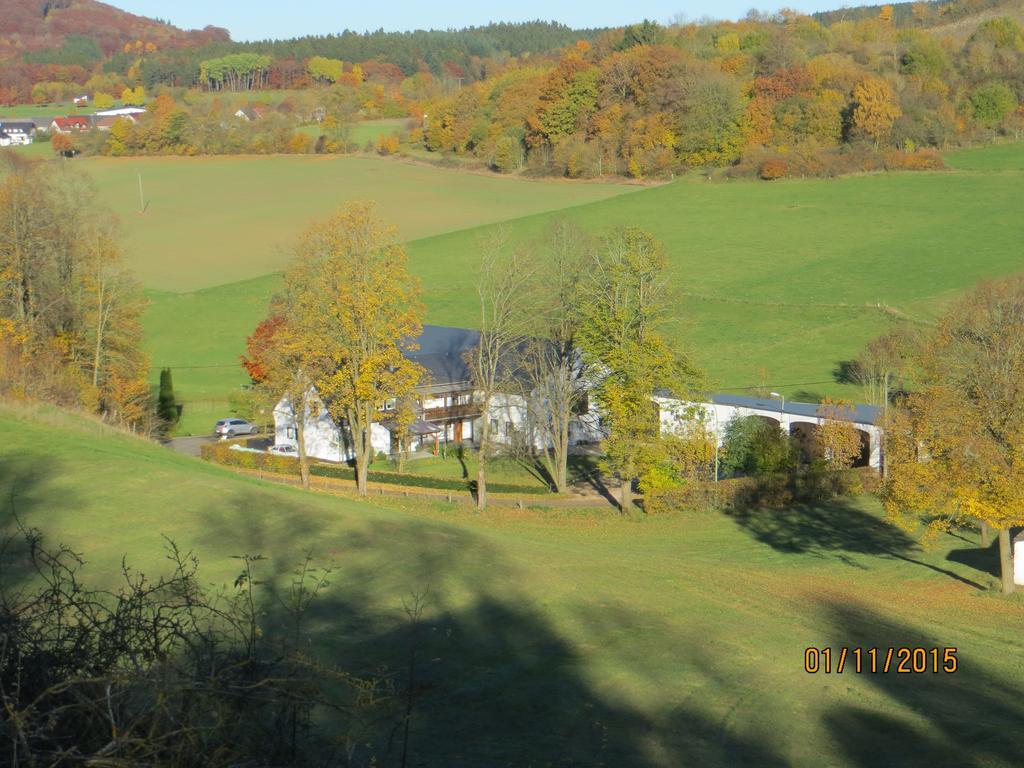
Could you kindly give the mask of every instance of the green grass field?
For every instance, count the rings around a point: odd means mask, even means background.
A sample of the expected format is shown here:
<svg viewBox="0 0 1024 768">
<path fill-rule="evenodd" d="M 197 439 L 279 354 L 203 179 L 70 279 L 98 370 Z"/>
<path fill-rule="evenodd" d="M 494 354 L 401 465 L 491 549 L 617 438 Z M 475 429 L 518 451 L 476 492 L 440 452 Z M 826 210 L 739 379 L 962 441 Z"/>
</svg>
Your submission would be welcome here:
<svg viewBox="0 0 1024 768">
<path fill-rule="evenodd" d="M 991 171 L 1024 171 L 1024 152 L 1020 143 L 1005 143 L 1000 145 L 990 146 L 984 146 L 962 150 L 950 153 L 946 157 L 946 162 L 950 167 L 963 170 Z"/>
<path fill-rule="evenodd" d="M 395 133 L 401 133 L 408 122 L 408 118 L 388 118 L 390 119 L 367 120 L 354 123 L 350 128 L 349 139 L 359 150 L 363 150 L 367 143 L 375 143 L 380 136 Z M 321 132 L 320 126 L 316 124 L 302 126 L 299 130 L 313 137 L 318 137 Z"/>
<path fill-rule="evenodd" d="M 41 142 L 37 141 L 28 145 L 0 148 L 0 153 L 7 152 L 15 154 L 25 158 L 38 159 L 50 159 L 54 158 L 54 153 L 49 142 Z"/>
<path fill-rule="evenodd" d="M 88 158 L 74 163 L 94 176 L 101 197 L 119 215 L 126 238 L 127 262 L 146 287 L 151 304 L 146 316 L 146 347 L 151 357 L 155 382 L 161 367 L 174 367 L 176 391 L 185 406 L 180 433 L 209 432 L 212 422 L 226 414 L 228 392 L 249 380 L 237 363 L 246 337 L 264 315 L 277 281 L 276 273 L 288 260 L 288 249 L 312 219 L 325 216 L 350 199 L 373 199 L 379 203 L 383 216 L 397 225 L 401 236 L 409 240 L 635 192 L 636 186 L 539 182 L 468 174 L 367 157 Z M 139 173 L 148 205 L 145 214 L 139 214 Z M 450 279 L 466 284 L 467 276 L 452 275 Z M 365 130 L 384 130 L 376 123 Z"/>
<path fill-rule="evenodd" d="M 384 218 L 396 225 L 402 238 L 410 240 L 615 196 L 634 189 L 623 185 L 530 182 L 493 176 L 464 174 L 367 157 L 308 156 L 145 158 L 89 158 L 75 163 L 93 176 L 101 198 L 120 216 L 125 234 L 128 262 L 147 288 L 168 291 L 192 291 L 264 275 L 279 270 L 288 260 L 288 249 L 313 219 L 324 217 L 348 200 L 376 200 Z M 139 179 L 142 175 L 146 212 L 140 214 Z"/>
<path fill-rule="evenodd" d="M 429 322 L 457 325 L 473 324 L 472 282 L 481 227 L 470 227 L 474 219 L 505 218 L 514 238 L 538 237 L 553 216 L 567 216 L 593 232 L 618 223 L 642 226 L 664 241 L 669 253 L 673 282 L 681 297 L 673 333 L 708 371 L 710 387 L 737 391 L 764 383 L 792 398 L 809 399 L 831 394 L 859 399 L 859 390 L 832 381 L 837 362 L 853 357 L 866 341 L 902 321 L 929 322 L 949 300 L 980 279 L 1024 270 L 1024 220 L 1018 204 L 1024 176 L 1024 143 L 961 151 L 950 157 L 951 172 L 878 174 L 831 180 L 791 180 L 774 183 L 736 181 L 711 183 L 691 178 L 583 204 L 581 197 L 566 198 L 566 185 L 518 183 L 363 158 L 329 161 L 283 158 L 228 160 L 225 185 L 242 195 L 244 184 L 237 179 L 281 170 L 284 185 L 295 191 L 305 178 L 324 179 L 352 167 L 347 179 L 375 177 L 379 183 L 358 189 L 381 198 L 385 214 L 404 222 L 413 271 L 422 278 Z M 125 211 L 133 264 L 157 287 L 147 322 L 147 343 L 155 367 L 173 366 L 179 395 L 187 402 L 181 432 L 205 432 L 227 405 L 226 393 L 246 380 L 235 363 L 279 278 L 264 273 L 281 265 L 284 255 L 269 243 L 286 243 L 317 210 L 295 207 L 280 211 L 256 202 L 218 216 L 208 211 L 220 161 L 155 160 L 146 175 L 167 174 L 166 192 L 191 211 L 172 220 L 191 222 L 172 235 L 155 199 L 146 217 L 131 214 L 131 160 L 93 164 L 106 197 Z M 409 205 L 400 180 L 414 177 L 455 184 L 437 206 Z M 484 210 L 463 208 L 466 199 L 483 187 L 493 193 Z M 262 273 L 261 278 L 179 294 L 171 291 Z M 574 194 L 602 196 L 630 188 L 581 185 Z M 182 192 L 191 179 L 201 188 L 202 204 Z M 522 196 L 531 196 L 542 212 L 531 216 Z M 240 246 L 217 249 L 229 231 Z M 120 198 L 113 194 L 116 185 L 128 187 Z M 317 200 L 325 211 L 337 200 Z"/>
<path fill-rule="evenodd" d="M 40 117 L 50 117 L 84 115 L 90 114 L 97 109 L 91 104 L 81 107 L 77 107 L 71 102 L 40 105 L 25 104 L 10 106 L 0 106 L 0 121 Z"/>
<path fill-rule="evenodd" d="M 944 537 L 928 552 L 879 520 L 877 502 L 867 499 L 739 517 L 689 514 L 638 521 L 596 512 L 587 516 L 496 510 L 481 516 L 447 507 L 386 508 L 263 484 L 49 408 L 0 407 L 0 516 L 9 528 L 12 514 L 86 554 L 85 580 L 110 587 L 122 560 L 152 576 L 164 569 L 162 533 L 198 555 L 203 581 L 228 588 L 240 568 L 232 555 L 261 553 L 270 559 L 258 565 L 264 593 L 284 585 L 306 552 L 338 569 L 315 612 L 310 642 L 343 669 L 397 668 L 401 686 L 409 648 L 402 604 L 414 592 L 429 592 L 420 680 L 424 687 L 411 728 L 411 764 L 422 766 L 859 766 L 1020 766 L 1024 758 L 1018 727 L 1024 716 L 1024 600 L 999 597 L 994 588 L 995 554 L 978 548 L 974 532 Z M 956 674 L 807 674 L 803 668 L 805 647 L 957 647 L 960 667 Z"/>
<path fill-rule="evenodd" d="M 612 225 L 642 225 L 665 243 L 670 259 L 673 284 L 680 293 L 676 333 L 709 372 L 712 386 L 728 389 L 753 386 L 763 379 L 790 396 L 841 393 L 831 379 L 837 362 L 852 357 L 866 341 L 900 319 L 929 320 L 952 298 L 979 279 L 1024 270 L 1024 219 L 1017 205 L 1024 172 L 962 172 L 869 175 L 832 180 L 792 180 L 777 184 L 750 182 L 710 183 L 685 180 L 612 201 L 605 201 L 567 211 L 566 216 L 593 231 Z M 412 243 L 413 265 L 422 277 L 433 321 L 453 324 L 473 315 L 466 286 L 445 277 L 451 274 L 471 274 L 478 231 L 467 230 Z M 515 221 L 513 231 L 524 237 L 539 236 L 551 215 Z M 1024 145 L 1015 145 L 1013 155 L 1000 146 L 1001 162 L 1024 157 Z"/>
</svg>

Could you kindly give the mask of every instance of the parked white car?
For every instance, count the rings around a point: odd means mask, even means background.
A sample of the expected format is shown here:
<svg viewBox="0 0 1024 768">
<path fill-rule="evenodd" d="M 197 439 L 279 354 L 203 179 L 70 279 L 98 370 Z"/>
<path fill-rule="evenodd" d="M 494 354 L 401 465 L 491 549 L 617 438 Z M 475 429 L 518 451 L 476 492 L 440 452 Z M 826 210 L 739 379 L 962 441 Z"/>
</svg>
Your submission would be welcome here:
<svg viewBox="0 0 1024 768">
<path fill-rule="evenodd" d="M 258 434 L 259 430 L 258 426 L 240 418 L 230 418 L 218 420 L 215 425 L 214 434 L 219 437 L 226 437 L 230 438 L 239 435 L 251 435 Z"/>
<path fill-rule="evenodd" d="M 279 444 L 271 446 L 267 449 L 268 453 L 276 455 L 298 458 L 298 452 L 296 446 L 289 444 Z"/>
</svg>

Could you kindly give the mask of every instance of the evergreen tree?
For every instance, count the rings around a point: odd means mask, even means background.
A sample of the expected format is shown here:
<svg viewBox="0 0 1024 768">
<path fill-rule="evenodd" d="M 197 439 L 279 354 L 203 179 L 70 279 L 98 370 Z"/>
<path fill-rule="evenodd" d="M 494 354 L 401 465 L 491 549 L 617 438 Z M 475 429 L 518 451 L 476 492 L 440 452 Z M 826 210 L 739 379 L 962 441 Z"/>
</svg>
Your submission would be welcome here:
<svg viewBox="0 0 1024 768">
<path fill-rule="evenodd" d="M 165 368 L 161 370 L 159 392 L 157 408 L 157 414 L 162 421 L 168 424 L 173 424 L 177 422 L 178 418 L 178 412 L 175 400 L 171 369 Z"/>
</svg>

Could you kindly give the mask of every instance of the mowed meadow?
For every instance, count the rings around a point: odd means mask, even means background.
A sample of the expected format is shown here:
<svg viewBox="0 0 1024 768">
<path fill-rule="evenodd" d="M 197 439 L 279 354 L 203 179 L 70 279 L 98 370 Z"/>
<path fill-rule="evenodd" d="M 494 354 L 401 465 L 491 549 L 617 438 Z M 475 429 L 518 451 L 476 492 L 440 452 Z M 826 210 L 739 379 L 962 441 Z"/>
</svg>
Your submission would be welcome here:
<svg viewBox="0 0 1024 768">
<path fill-rule="evenodd" d="M 408 241 L 638 192 L 640 186 L 521 180 L 438 169 L 434 167 L 367 157 L 271 157 L 85 159 L 75 163 L 93 176 L 100 196 L 119 216 L 125 236 L 127 262 L 146 288 L 151 303 L 145 318 L 146 346 L 151 355 L 154 383 L 161 367 L 172 367 L 177 395 L 185 405 L 179 433 L 204 433 L 227 412 L 229 392 L 249 381 L 238 363 L 246 337 L 264 315 L 280 269 L 288 262 L 290 248 L 309 223 L 351 200 L 376 200 L 384 218 L 395 225 L 401 238 Z M 393 120 L 358 127 L 357 137 L 369 138 L 393 127 Z M 472 276 L 451 274 L 448 279 L 469 289 Z"/>
<path fill-rule="evenodd" d="M 257 595 L 267 599 L 268 622 L 307 552 L 318 566 L 334 566 L 328 589 L 311 607 L 309 647 L 345 670 L 383 672 L 403 691 L 412 639 L 403 607 L 414 594 L 426 595 L 416 674 L 419 691 L 410 731 L 410 764 L 421 766 L 561 765 L 662 767 L 699 766 L 1020 766 L 1024 758 L 1019 736 L 1024 678 L 1024 601 L 998 596 L 993 587 L 996 551 L 980 549 L 973 532 L 943 537 L 928 551 L 880 519 L 877 501 L 867 498 L 735 516 L 689 513 L 640 520 L 604 513 L 492 509 L 482 516 L 451 505 L 411 500 L 386 507 L 261 483 L 50 407 L 0 405 L 0 525 L 10 532 L 15 512 L 23 525 L 40 527 L 50 544 L 65 543 L 84 554 L 87 585 L 114 587 L 124 555 L 127 566 L 152 578 L 167 570 L 164 535 L 199 558 L 201 582 L 230 591 L 241 566 L 232 556 L 260 554 Z M 952 674 L 806 673 L 805 647 L 956 647 L 960 669 Z M 372 733 L 365 738 L 383 751 L 388 734 Z"/>
<path fill-rule="evenodd" d="M 248 334 L 264 314 L 291 244 L 307 223 L 351 199 L 374 199 L 408 242 L 412 270 L 421 277 L 430 323 L 474 325 L 473 278 L 481 239 L 490 227 L 503 226 L 515 242 L 538 238 L 552 219 L 565 216 L 594 233 L 613 225 L 643 226 L 665 243 L 679 300 L 671 331 L 708 372 L 708 387 L 738 391 L 764 383 L 792 398 L 811 399 L 825 395 L 859 398 L 858 389 L 835 382 L 833 373 L 840 361 L 853 357 L 867 340 L 899 323 L 929 322 L 949 300 L 981 279 L 1024 270 L 1024 143 L 969 149 L 950 155 L 946 172 L 874 174 L 828 180 L 790 179 L 776 182 L 712 181 L 693 175 L 656 187 L 530 181 L 470 174 L 375 158 L 214 158 L 92 159 L 80 164 L 95 176 L 100 194 L 120 213 L 127 236 L 128 259 L 151 293 L 145 328 L 154 369 L 172 366 L 179 398 L 186 404 L 180 432 L 207 432 L 211 420 L 225 415 L 230 391 L 248 380 L 237 363 Z M 138 175 L 141 171 L 148 209 L 139 215 Z"/>
<path fill-rule="evenodd" d="M 263 157 L 145 158 L 90 158 L 79 163 L 94 179 L 100 196 L 119 215 L 125 232 L 128 261 L 138 278 L 150 289 L 184 293 L 277 272 L 288 261 L 288 250 L 312 219 L 324 217 L 348 200 L 375 200 L 384 218 L 395 225 L 402 240 L 411 240 L 599 200 L 636 189 L 625 185 L 534 182 L 439 170 L 431 167 L 366 157 L 310 156 L 273 156 Z"/>
</svg>

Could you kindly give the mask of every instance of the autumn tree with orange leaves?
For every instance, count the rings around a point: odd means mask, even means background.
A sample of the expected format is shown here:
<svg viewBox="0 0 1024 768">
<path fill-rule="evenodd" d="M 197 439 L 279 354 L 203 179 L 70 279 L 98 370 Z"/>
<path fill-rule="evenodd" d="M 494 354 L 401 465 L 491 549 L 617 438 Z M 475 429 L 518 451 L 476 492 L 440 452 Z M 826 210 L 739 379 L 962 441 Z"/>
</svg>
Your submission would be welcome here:
<svg viewBox="0 0 1024 768">
<path fill-rule="evenodd" d="M 148 362 L 141 350 L 141 316 L 144 304 L 140 288 L 123 265 L 119 233 L 112 215 L 95 202 L 96 194 L 88 179 L 70 170 L 55 175 L 45 164 L 20 163 L 0 161 L 0 395 L 49 401 L 101 414 L 107 421 L 134 429 L 153 426 L 151 402 L 147 380 Z"/>
<path fill-rule="evenodd" d="M 920 389 L 904 398 L 892 412 L 887 429 L 888 476 L 884 486 L 885 507 L 891 520 L 911 529 L 925 519 L 932 534 L 974 520 L 998 530 L 1002 592 L 1014 592 L 1010 527 L 1024 525 L 1024 400 L 1021 389 L 1024 378 L 1024 275 L 1002 280 L 985 283 L 954 305 L 917 347 L 914 356 Z"/>
<path fill-rule="evenodd" d="M 315 223 L 304 233 L 295 249 L 295 260 L 285 273 L 285 287 L 279 304 L 284 321 L 279 349 L 290 350 L 294 365 L 309 381 L 300 383 L 303 393 L 313 387 L 335 423 L 346 425 L 352 439 L 358 492 L 366 495 L 368 467 L 373 457 L 370 429 L 378 417 L 378 405 L 389 399 L 409 399 L 426 372 L 402 354 L 421 333 L 423 312 L 418 281 L 408 273 L 406 251 L 397 239 L 395 228 L 382 222 L 372 202 L 350 202 L 325 221 Z"/>
</svg>

